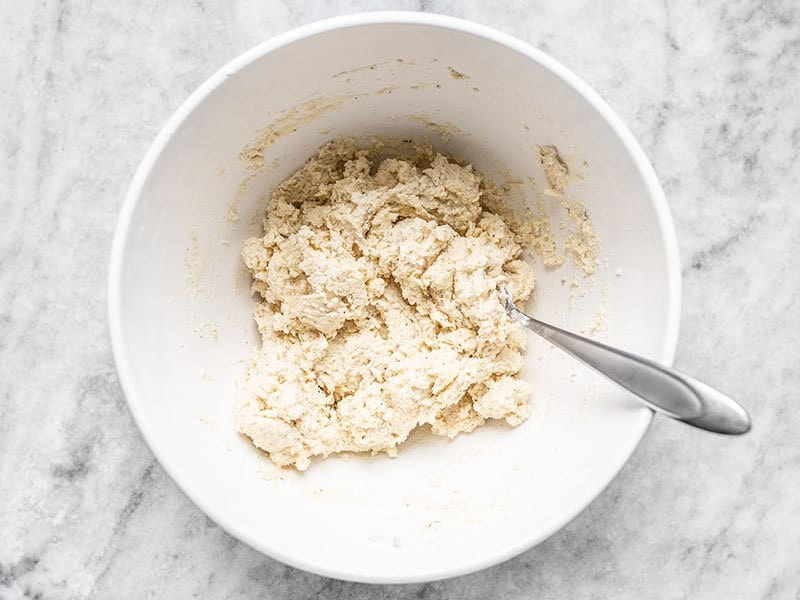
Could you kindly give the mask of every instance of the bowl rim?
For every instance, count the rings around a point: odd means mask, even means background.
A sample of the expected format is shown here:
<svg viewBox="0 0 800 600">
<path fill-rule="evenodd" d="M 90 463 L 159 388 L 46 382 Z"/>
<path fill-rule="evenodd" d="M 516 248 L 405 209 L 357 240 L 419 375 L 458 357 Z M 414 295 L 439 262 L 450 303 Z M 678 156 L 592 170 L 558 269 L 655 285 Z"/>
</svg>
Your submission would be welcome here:
<svg viewBox="0 0 800 600">
<path fill-rule="evenodd" d="M 432 13 L 403 11 L 374 11 L 334 17 L 297 27 L 268 39 L 233 59 L 213 74 L 191 94 L 166 122 L 152 143 L 138 167 L 126 193 L 114 233 L 110 256 L 108 278 L 108 323 L 112 351 L 119 379 L 129 410 L 145 441 L 160 464 L 183 493 L 205 514 L 231 535 L 265 555 L 302 570 L 337 579 L 370 583 L 415 583 L 449 578 L 477 571 L 501 563 L 541 543 L 574 519 L 601 494 L 628 461 L 649 428 L 654 413 L 647 408 L 639 430 L 622 454 L 623 459 L 609 467 L 609 479 L 588 493 L 585 500 L 574 504 L 560 521 L 542 534 L 531 535 L 499 552 L 447 569 L 433 567 L 400 574 L 366 574 L 357 570 L 344 570 L 306 561 L 302 556 L 288 555 L 270 545 L 269 540 L 256 539 L 223 514 L 216 512 L 182 480 L 180 474 L 150 431 L 141 412 L 124 342 L 121 318 L 121 292 L 122 270 L 132 216 L 150 172 L 170 139 L 185 120 L 205 99 L 231 75 L 276 49 L 324 32 L 358 26 L 385 24 L 425 25 L 458 31 L 497 43 L 524 56 L 553 73 L 587 101 L 612 129 L 622 142 L 643 179 L 655 212 L 666 251 L 668 292 L 664 342 L 658 360 L 671 366 L 676 352 L 680 324 L 681 276 L 678 246 L 673 220 L 662 188 L 651 164 L 633 135 L 612 108 L 585 82 L 556 60 L 526 42 L 490 27 L 459 18 Z"/>
</svg>

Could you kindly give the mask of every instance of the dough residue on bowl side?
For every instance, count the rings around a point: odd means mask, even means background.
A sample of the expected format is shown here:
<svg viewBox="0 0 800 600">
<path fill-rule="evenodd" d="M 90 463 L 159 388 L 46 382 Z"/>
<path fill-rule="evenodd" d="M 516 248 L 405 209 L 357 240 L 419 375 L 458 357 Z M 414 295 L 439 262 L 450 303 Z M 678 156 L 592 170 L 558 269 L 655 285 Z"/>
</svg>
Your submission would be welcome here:
<svg viewBox="0 0 800 600">
<path fill-rule="evenodd" d="M 539 157 L 549 188 L 546 193 L 559 199 L 559 203 L 571 222 L 573 228 L 567 233 L 564 243 L 564 250 L 572 255 L 576 265 L 589 275 L 595 271 L 598 262 L 600 247 L 594 226 L 583 203 L 566 195 L 566 190 L 570 182 L 570 169 L 555 147 L 551 145 L 539 147 Z M 544 241 L 535 247 L 548 266 L 557 266 L 559 259 L 563 262 L 563 257 L 552 251 L 552 242 Z M 549 223 L 545 222 L 539 226 L 549 235 Z M 541 235 L 539 240 L 548 240 L 547 235 Z"/>
</svg>

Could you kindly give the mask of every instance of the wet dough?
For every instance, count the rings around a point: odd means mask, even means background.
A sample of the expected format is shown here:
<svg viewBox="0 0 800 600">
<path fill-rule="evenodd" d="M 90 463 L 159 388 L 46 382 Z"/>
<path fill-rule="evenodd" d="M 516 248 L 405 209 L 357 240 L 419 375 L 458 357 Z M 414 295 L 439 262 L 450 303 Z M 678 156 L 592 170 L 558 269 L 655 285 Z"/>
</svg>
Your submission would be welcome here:
<svg viewBox="0 0 800 600">
<path fill-rule="evenodd" d="M 435 434 L 452 437 L 474 429 L 489 419 L 501 419 L 518 426 L 528 415 L 529 386 L 518 377 L 527 333 L 507 317 L 495 291 L 500 284 L 508 286 L 516 302 L 524 302 L 533 292 L 534 279 L 530 266 L 521 260 L 522 246 L 531 243 L 527 233 L 486 207 L 497 203 L 484 201 L 491 192 L 475 170 L 421 147 L 412 159 L 378 158 L 374 151 L 359 150 L 353 140 L 339 139 L 324 146 L 303 167 L 273 191 L 263 224 L 263 236 L 247 239 L 242 252 L 259 302 L 253 311 L 263 342 L 248 373 L 246 397 L 239 409 L 239 429 L 279 465 L 307 469 L 312 457 L 345 451 L 393 454 L 414 428 L 427 424 Z"/>
</svg>

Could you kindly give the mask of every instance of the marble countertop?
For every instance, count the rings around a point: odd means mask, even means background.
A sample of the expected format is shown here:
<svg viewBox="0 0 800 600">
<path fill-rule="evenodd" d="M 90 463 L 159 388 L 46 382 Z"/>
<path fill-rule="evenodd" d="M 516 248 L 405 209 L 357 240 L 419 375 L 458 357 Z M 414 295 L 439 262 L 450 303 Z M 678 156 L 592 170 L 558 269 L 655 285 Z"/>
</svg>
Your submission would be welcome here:
<svg viewBox="0 0 800 600">
<path fill-rule="evenodd" d="M 64 1 L 7 3 L 0 10 L 4 84 L 0 97 L 0 175 L 5 191 L 0 201 L 0 598 L 460 598 L 782 598 L 800 599 L 800 344 L 800 36 L 800 5 L 792 2 L 705 2 L 646 0 L 613 10 L 607 3 L 578 1 L 305 1 L 212 0 L 162 3 L 151 0 L 88 3 Z M 106 268 L 117 212 L 136 165 L 163 122 L 192 90 L 223 63 L 271 35 L 324 16 L 382 8 L 423 10 L 456 15 L 497 27 L 544 49 L 592 84 L 616 109 L 642 143 L 663 183 L 675 218 L 682 259 L 685 304 L 676 365 L 734 393 L 751 411 L 756 428 L 743 439 L 708 436 L 658 418 L 631 461 L 603 494 L 579 518 L 543 544 L 506 563 L 469 576 L 422 585 L 374 587 L 331 580 L 299 571 L 269 559 L 227 535 L 187 500 L 156 463 L 130 417 L 115 374 L 106 328 Z"/>
</svg>

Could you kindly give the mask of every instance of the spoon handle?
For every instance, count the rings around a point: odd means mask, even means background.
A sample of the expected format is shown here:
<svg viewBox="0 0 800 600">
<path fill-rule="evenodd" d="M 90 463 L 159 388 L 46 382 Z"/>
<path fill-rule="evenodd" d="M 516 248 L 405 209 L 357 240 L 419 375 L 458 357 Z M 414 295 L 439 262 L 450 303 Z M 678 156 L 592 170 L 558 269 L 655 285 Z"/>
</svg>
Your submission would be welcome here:
<svg viewBox="0 0 800 600">
<path fill-rule="evenodd" d="M 533 318 L 518 310 L 506 295 L 505 308 L 512 318 L 548 341 L 599 372 L 634 394 L 645 404 L 656 411 L 699 428 L 718 433 L 731 434 L 745 434 L 750 428 L 750 418 L 746 411 L 733 400 L 702 382 L 652 361 L 575 334 Z"/>
</svg>

